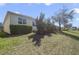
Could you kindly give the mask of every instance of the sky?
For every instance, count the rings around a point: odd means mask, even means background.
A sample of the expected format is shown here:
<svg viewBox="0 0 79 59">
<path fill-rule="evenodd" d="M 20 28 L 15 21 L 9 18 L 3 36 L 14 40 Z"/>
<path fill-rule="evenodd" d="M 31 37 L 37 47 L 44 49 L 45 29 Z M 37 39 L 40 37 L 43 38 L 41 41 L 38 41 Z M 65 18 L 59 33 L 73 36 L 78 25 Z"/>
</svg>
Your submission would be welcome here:
<svg viewBox="0 0 79 59">
<path fill-rule="evenodd" d="M 2 22 L 3 23 L 5 15 L 6 15 L 7 11 L 10 11 L 21 14 L 33 17 L 34 18 L 35 18 L 40 15 L 40 12 L 43 12 L 45 14 L 45 18 L 51 17 L 52 16 L 58 12 L 58 10 L 63 9 L 61 8 L 66 8 L 70 10 L 73 10 L 74 9 L 76 13 L 74 16 L 72 23 L 73 26 L 79 27 L 79 3 L 51 3 L 53 4 L 49 3 L 35 3 L 37 4 L 33 3 L 0 3 L 0 22 Z"/>
</svg>

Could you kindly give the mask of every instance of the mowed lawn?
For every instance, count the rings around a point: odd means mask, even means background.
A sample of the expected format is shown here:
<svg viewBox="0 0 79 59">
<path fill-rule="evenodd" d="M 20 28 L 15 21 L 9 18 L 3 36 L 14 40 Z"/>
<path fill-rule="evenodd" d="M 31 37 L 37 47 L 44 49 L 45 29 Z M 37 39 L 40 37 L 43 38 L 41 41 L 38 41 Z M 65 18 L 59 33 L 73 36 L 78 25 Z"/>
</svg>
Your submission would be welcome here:
<svg viewBox="0 0 79 59">
<path fill-rule="evenodd" d="M 63 32 L 69 34 L 73 36 L 79 37 L 79 31 L 75 30 L 70 30 L 69 31 L 65 31 Z"/>
<path fill-rule="evenodd" d="M 25 35 L 14 37 L 4 38 L 0 38 L 0 54 L 6 54 L 13 55 L 11 54 L 15 55 L 13 54 L 22 55 L 63 55 L 63 54 L 67 55 L 71 55 L 72 53 L 72 55 L 76 54 L 74 55 L 79 54 L 79 41 L 71 37 L 67 36 L 63 34 L 58 34 L 60 33 L 56 34 L 51 34 L 51 36 L 45 36 L 42 38 L 41 39 L 41 46 L 37 47 L 39 46 L 34 46 L 34 42 L 32 42 L 32 39 L 34 38 L 28 39 L 29 36 L 34 34 L 35 33 L 31 33 L 27 35 Z"/>
</svg>

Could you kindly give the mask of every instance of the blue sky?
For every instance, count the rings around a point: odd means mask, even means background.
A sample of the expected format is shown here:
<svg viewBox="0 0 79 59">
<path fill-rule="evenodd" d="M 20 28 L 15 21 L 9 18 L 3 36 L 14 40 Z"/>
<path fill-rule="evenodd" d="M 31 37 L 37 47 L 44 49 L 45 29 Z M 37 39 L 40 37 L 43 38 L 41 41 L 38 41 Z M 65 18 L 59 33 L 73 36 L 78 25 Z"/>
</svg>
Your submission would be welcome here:
<svg viewBox="0 0 79 59">
<path fill-rule="evenodd" d="M 75 26 L 79 27 L 79 4 L 77 3 L 67 4 L 69 3 L 62 4 L 64 3 L 51 3 L 53 4 L 49 3 L 42 3 L 44 4 L 40 3 L 36 4 L 31 3 L 33 4 L 28 3 L 30 4 L 24 3 L 26 4 L 22 3 L 24 4 L 20 3 L 14 3 L 12 4 L 8 3 L 10 4 L 3 3 L 1 4 L 0 5 L 0 22 L 3 22 L 4 21 L 4 17 L 5 17 L 7 11 L 12 11 L 16 13 L 20 13 L 26 15 L 31 16 L 35 18 L 38 16 L 39 16 L 40 12 L 43 11 L 41 12 L 45 13 L 45 17 L 47 18 L 50 17 L 58 12 L 58 10 L 62 9 L 62 7 L 67 8 L 71 10 L 74 9 L 76 13 L 74 16 L 73 23 L 72 21 L 73 25 L 74 26 Z M 63 7 L 63 5 L 64 5 L 64 6 Z"/>
</svg>

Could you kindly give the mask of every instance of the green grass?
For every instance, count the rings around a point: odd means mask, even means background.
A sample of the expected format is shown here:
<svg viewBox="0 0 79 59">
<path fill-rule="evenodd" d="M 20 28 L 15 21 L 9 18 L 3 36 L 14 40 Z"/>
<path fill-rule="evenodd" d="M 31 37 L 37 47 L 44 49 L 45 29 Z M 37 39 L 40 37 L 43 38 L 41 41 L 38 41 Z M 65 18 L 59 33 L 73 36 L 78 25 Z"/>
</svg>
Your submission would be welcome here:
<svg viewBox="0 0 79 59">
<path fill-rule="evenodd" d="M 15 46 L 16 46 L 22 43 L 22 39 L 21 39 L 18 37 L 13 37 L 15 38 L 12 37 L 10 38 L 0 38 L 0 53 L 2 54 L 6 53 L 14 48 L 11 48 Z"/>
<path fill-rule="evenodd" d="M 78 37 L 79 39 L 79 31 L 63 31 L 63 32 L 73 36 L 76 37 Z"/>
<path fill-rule="evenodd" d="M 75 40 L 75 39 L 65 35 L 61 34 L 53 34 L 49 37 L 50 36 L 43 36 L 45 37 L 41 39 L 41 46 L 40 47 L 34 46 L 34 42 L 33 44 L 32 39 L 34 38 L 28 39 L 28 36 L 32 35 L 35 33 L 31 33 L 27 35 L 18 36 L 16 37 L 4 38 L 0 38 L 0 54 L 10 54 L 11 56 L 11 54 L 26 55 L 43 55 L 41 54 L 45 55 L 56 54 L 57 55 L 58 54 L 62 55 L 60 54 L 69 54 L 67 55 L 74 54 L 79 54 L 79 41 Z"/>
<path fill-rule="evenodd" d="M 79 31 L 77 30 L 69 30 L 68 32 L 74 33 L 79 35 Z"/>
</svg>

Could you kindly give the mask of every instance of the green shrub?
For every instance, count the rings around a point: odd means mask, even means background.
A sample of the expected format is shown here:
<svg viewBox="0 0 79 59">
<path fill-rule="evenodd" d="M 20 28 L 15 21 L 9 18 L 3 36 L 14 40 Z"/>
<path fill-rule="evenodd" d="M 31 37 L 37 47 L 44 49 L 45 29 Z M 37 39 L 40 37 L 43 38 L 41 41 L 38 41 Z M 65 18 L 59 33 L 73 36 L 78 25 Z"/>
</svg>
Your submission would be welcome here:
<svg viewBox="0 0 79 59">
<path fill-rule="evenodd" d="M 7 33 L 1 31 L 0 33 L 0 37 L 7 37 L 8 36 Z"/>
<path fill-rule="evenodd" d="M 32 26 L 19 25 L 10 25 L 10 28 L 11 34 L 27 34 L 31 32 L 32 32 Z"/>
</svg>

